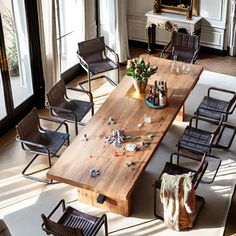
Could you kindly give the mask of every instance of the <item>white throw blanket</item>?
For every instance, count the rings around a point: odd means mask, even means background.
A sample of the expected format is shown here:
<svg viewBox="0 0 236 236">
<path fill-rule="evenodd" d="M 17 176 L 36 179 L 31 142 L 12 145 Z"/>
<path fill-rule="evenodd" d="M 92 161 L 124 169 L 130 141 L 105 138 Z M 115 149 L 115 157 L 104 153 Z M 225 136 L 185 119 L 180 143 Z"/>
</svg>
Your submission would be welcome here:
<svg viewBox="0 0 236 236">
<path fill-rule="evenodd" d="M 195 208 L 195 193 L 194 189 L 192 185 L 192 173 L 180 175 L 171 175 L 164 173 L 162 176 L 162 181 L 160 195 L 161 201 L 163 205 L 164 217 L 164 221 L 167 226 L 175 230 L 179 231 L 183 229 L 192 227 L 192 220 L 190 214 L 194 212 Z"/>
</svg>

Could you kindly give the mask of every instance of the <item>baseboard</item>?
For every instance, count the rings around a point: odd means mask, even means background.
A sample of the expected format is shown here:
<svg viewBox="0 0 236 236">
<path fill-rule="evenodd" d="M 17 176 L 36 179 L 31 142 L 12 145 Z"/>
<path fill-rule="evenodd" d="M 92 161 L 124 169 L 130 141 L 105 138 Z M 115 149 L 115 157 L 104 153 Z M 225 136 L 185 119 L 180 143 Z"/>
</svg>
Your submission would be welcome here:
<svg viewBox="0 0 236 236">
<path fill-rule="evenodd" d="M 207 47 L 203 46 L 201 46 L 201 52 L 210 54 L 224 56 L 228 56 L 229 54 L 229 50 L 221 50 Z M 145 48 L 147 49 L 148 47 L 146 42 L 137 41 L 133 40 L 129 40 L 129 45 L 130 47 Z M 162 50 L 165 45 L 163 45 L 155 44 L 155 48 L 158 49 Z"/>
</svg>

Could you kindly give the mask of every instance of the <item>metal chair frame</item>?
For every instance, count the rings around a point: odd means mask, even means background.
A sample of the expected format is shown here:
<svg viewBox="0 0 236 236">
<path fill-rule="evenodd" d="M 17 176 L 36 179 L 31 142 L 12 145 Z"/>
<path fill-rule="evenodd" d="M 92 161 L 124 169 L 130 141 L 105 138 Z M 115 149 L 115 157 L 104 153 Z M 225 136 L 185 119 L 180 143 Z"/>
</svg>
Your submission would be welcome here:
<svg viewBox="0 0 236 236">
<path fill-rule="evenodd" d="M 192 169 L 188 168 L 178 165 L 174 164 L 173 161 L 174 156 L 179 157 L 177 156 L 181 156 L 188 159 L 192 159 L 191 157 L 185 154 L 176 153 L 172 153 L 170 157 L 170 162 L 167 162 L 159 178 L 155 181 L 153 185 L 154 189 L 154 216 L 159 219 L 163 221 L 163 216 L 159 215 L 157 211 L 157 189 L 160 189 L 161 185 L 161 178 L 162 174 L 166 173 L 176 175 L 183 174 L 191 172 L 195 174 L 194 175 L 192 182 L 193 185 L 195 190 L 196 190 L 207 168 L 208 164 L 208 162 L 204 160 L 201 161 L 197 170 Z M 199 214 L 203 207 L 205 202 L 205 200 L 202 196 L 196 195 L 196 201 L 200 203 L 200 205 L 196 213 L 195 212 L 195 217 L 193 221 L 193 225 L 195 223 L 197 219 Z M 192 160 L 196 161 L 195 159 Z"/>
<path fill-rule="evenodd" d="M 82 67 L 87 73 L 88 79 L 85 81 L 79 83 L 79 84 L 83 90 L 84 89 L 82 85 L 85 83 L 88 83 L 88 89 L 91 93 L 91 81 L 101 78 L 105 78 L 114 86 L 118 85 L 106 75 L 99 76 L 94 78 L 91 78 L 96 75 L 98 74 L 93 74 L 90 69 L 90 65 L 79 53 L 79 49 L 77 52 L 77 56 L 79 60 L 79 62 Z M 106 50 L 108 51 L 115 57 L 117 66 L 117 73 L 118 83 L 120 82 L 119 79 L 119 57 L 117 53 L 112 49 L 104 43 L 105 50 L 102 52 L 104 57 L 104 58 L 108 58 L 106 51 Z M 99 74 L 108 72 L 110 70 L 106 70 L 100 73 Z M 105 37 L 101 37 L 99 38 L 103 38 Z M 112 68 L 111 70 L 113 70 Z"/>
<path fill-rule="evenodd" d="M 189 125 L 185 130 L 177 145 L 178 151 L 179 154 L 182 149 L 187 150 L 196 154 L 200 155 L 200 158 L 194 158 L 194 157 L 190 159 L 196 159 L 200 161 L 205 160 L 207 159 L 205 158 L 213 158 L 217 160 L 218 162 L 214 175 L 211 181 L 208 182 L 204 181 L 202 182 L 208 183 L 212 183 L 214 180 L 216 176 L 222 161 L 221 158 L 213 155 L 211 155 L 211 152 L 212 148 L 229 149 L 230 148 L 236 133 L 236 129 L 234 126 L 222 121 L 225 119 L 223 115 L 220 121 L 216 121 L 212 122 L 212 120 L 208 118 L 204 117 L 201 117 L 193 116 L 190 121 Z M 208 143 L 203 143 L 199 141 L 189 140 L 183 139 L 183 134 L 184 136 L 186 129 L 189 127 L 193 127 L 196 129 L 193 132 L 197 133 L 195 134 L 200 134 L 203 132 L 207 134 L 212 137 Z M 221 139 L 224 132 L 225 128 L 233 129 L 233 133 L 229 142 L 228 145 L 224 145 L 220 144 Z M 199 129 L 198 126 L 199 121 L 202 121 L 210 123 L 217 125 L 216 129 L 212 131 L 207 131 Z M 190 147 L 189 144 L 194 144 L 200 146 L 205 149 L 201 149 L 197 150 Z M 188 143 L 187 144 L 187 146 L 182 144 L 182 142 Z M 177 158 L 177 164 L 179 164 L 179 158 Z M 195 127 L 194 127 L 193 122 L 195 119 Z"/>
<path fill-rule="evenodd" d="M 64 232 L 65 233 L 62 232 L 59 234 L 51 230 L 46 227 L 45 223 L 43 223 L 42 224 L 42 230 L 43 230 L 48 234 L 52 234 L 58 236 L 75 236 L 79 235 L 86 236 L 95 236 L 98 232 L 104 223 L 104 225 L 105 235 L 108 236 L 108 229 L 107 218 L 106 214 L 104 214 L 100 217 L 95 217 L 93 216 L 91 217 L 96 218 L 96 223 L 95 223 L 91 226 L 89 234 L 83 234 L 83 228 L 86 224 L 86 219 L 87 221 L 86 215 L 89 219 L 90 215 L 81 212 L 71 207 L 66 207 L 65 201 L 63 198 L 54 208 L 51 212 L 47 217 L 43 214 L 41 216 L 44 222 L 46 218 L 47 219 L 51 220 L 51 217 L 53 217 L 54 213 L 57 212 L 61 205 L 62 213 L 62 215 L 58 221 L 57 222 L 57 223 L 53 221 L 53 223 L 59 225 L 60 228 L 63 228 Z M 75 222 L 73 228 L 67 224 L 71 222 L 67 221 L 69 213 L 68 213 L 69 208 L 77 212 L 83 220 L 83 224 L 81 224 L 82 228 L 81 229 L 78 225 L 76 228 Z M 85 228 L 88 230 L 89 225 Z"/>
<path fill-rule="evenodd" d="M 35 180 L 41 182 L 49 184 L 53 183 L 53 180 L 45 180 L 40 178 L 34 177 L 32 175 L 51 168 L 52 164 L 51 163 L 51 158 L 55 156 L 56 157 L 60 157 L 57 153 L 62 146 L 63 144 L 62 145 L 57 147 L 57 151 L 54 154 L 50 152 L 49 148 L 46 146 L 39 143 L 29 141 L 21 139 L 19 133 L 19 131 L 17 137 L 16 135 L 16 140 L 21 143 L 22 149 L 25 151 L 32 153 L 36 153 L 32 159 L 23 170 L 22 173 L 23 176 L 29 179 Z M 46 167 L 42 169 L 28 173 L 26 173 L 27 170 L 36 159 L 39 155 L 44 155 L 48 156 L 48 167 Z M 66 132 L 67 136 L 67 145 L 71 144 L 70 143 L 69 138 L 68 126 L 65 121 L 59 121 L 55 119 L 50 119 L 45 117 L 39 116 L 38 115 L 39 120 L 44 120 L 56 123 L 60 124 L 59 125 L 54 132 L 57 132 L 64 124 Z M 41 152 L 32 150 L 26 145 L 28 145 L 41 148 L 45 150 L 45 152 Z M 43 133 L 43 132 L 47 130 L 43 128 L 39 122 L 39 128 L 38 126 L 39 131 Z M 18 129 L 18 124 L 16 127 L 17 131 Z M 36 108 L 32 109 L 36 111 Z"/>
<path fill-rule="evenodd" d="M 190 61 L 186 60 L 180 60 L 181 61 L 193 64 L 197 59 L 200 49 L 199 43 L 200 39 L 199 40 L 199 35 L 191 35 L 187 33 L 182 32 L 178 32 L 174 31 L 172 33 L 171 40 L 163 49 L 161 52 L 160 57 L 163 58 L 164 58 L 164 53 L 167 53 L 168 51 L 168 59 L 172 59 L 172 56 L 175 55 L 175 49 L 173 44 L 175 43 L 174 41 L 178 36 L 179 35 L 184 37 L 195 38 L 193 37 L 197 38 L 198 46 L 198 47 L 194 52 Z M 178 56 L 177 59 L 179 62 L 179 58 Z"/>
<path fill-rule="evenodd" d="M 233 114 L 234 111 L 236 107 L 236 92 L 231 90 L 224 89 L 215 87 L 210 87 L 208 90 L 207 95 L 208 96 L 203 99 L 207 99 L 214 98 L 214 97 L 212 94 L 213 91 L 216 91 L 222 93 L 231 94 L 232 96 L 232 98 L 228 100 L 226 100 L 216 99 L 220 102 L 226 102 L 228 105 L 226 111 L 221 110 L 213 107 L 207 107 L 204 105 L 203 107 L 202 103 L 204 100 L 201 102 L 195 113 L 196 116 L 201 116 L 210 118 L 214 120 L 215 118 L 212 116 L 205 116 L 207 115 L 202 112 L 201 113 L 201 109 L 207 110 L 210 112 L 215 112 L 220 114 L 219 117 L 220 120 L 220 116 L 224 115 L 225 119 L 223 120 L 226 121 L 228 120 L 228 115 Z"/>
<path fill-rule="evenodd" d="M 67 109 L 57 106 L 51 105 L 50 102 L 50 91 L 47 95 L 48 99 L 45 104 L 46 107 L 50 109 L 50 111 L 51 115 L 63 119 L 63 116 L 57 114 L 55 111 L 56 110 L 66 113 L 72 116 L 74 118 L 72 119 L 64 119 L 68 122 L 74 123 L 75 131 L 76 135 L 78 135 L 78 125 L 84 126 L 86 125 L 84 122 L 78 121 L 77 113 L 72 110 Z M 83 89 L 81 89 L 70 87 L 66 88 L 65 86 L 65 100 L 68 102 L 70 102 L 70 98 L 68 96 L 66 92 L 67 89 L 70 90 L 87 94 L 89 97 L 91 105 L 92 104 L 91 110 L 91 114 L 93 117 L 94 113 L 94 106 L 93 97 L 92 93 Z M 85 116 L 87 113 L 84 114 L 84 115 Z"/>
</svg>

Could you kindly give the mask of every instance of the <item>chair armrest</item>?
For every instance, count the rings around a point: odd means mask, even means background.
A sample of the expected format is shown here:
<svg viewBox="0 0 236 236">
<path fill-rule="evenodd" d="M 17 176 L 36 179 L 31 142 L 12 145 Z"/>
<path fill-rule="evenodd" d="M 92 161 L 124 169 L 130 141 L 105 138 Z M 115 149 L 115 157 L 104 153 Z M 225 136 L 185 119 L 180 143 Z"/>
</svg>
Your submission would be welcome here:
<svg viewBox="0 0 236 236">
<path fill-rule="evenodd" d="M 194 63 L 197 59 L 200 49 L 200 47 L 198 47 L 198 49 L 194 52 L 193 57 L 192 63 Z"/>
<path fill-rule="evenodd" d="M 199 120 L 202 121 L 213 124 L 217 126 L 215 129 L 216 130 L 210 131 L 209 132 L 214 135 L 215 135 L 219 133 L 223 122 L 225 118 L 224 114 L 223 116 L 222 114 L 220 121 L 218 121 L 218 122 L 209 118 L 203 117 L 193 116 L 190 121 L 190 127 L 194 127 L 193 124 L 193 122 L 191 121 L 196 120 L 195 124 L 197 124 L 197 123 Z"/>
<path fill-rule="evenodd" d="M 186 142 L 194 144 L 196 144 L 206 147 L 210 147 L 208 148 L 212 147 L 213 137 L 209 145 L 207 144 L 200 143 L 196 141 L 192 140 L 179 140 L 177 146 L 179 147 L 181 142 Z"/>
<path fill-rule="evenodd" d="M 232 98 L 229 100 L 224 100 L 230 104 L 230 106 L 234 104 L 236 100 L 236 92 L 231 90 L 220 88 L 214 87 L 210 87 L 208 90 L 208 97 L 214 97 L 212 96 L 211 95 L 211 91 L 216 91 L 224 93 L 227 93 L 232 95 Z M 235 108 L 235 105 L 232 110 L 231 109 L 230 114 L 232 114 Z"/>
<path fill-rule="evenodd" d="M 79 52 L 76 53 L 79 60 L 80 65 L 87 71 L 89 70 L 89 66 L 87 62 L 77 53 Z"/>
<path fill-rule="evenodd" d="M 20 142 L 22 145 L 22 148 L 25 150 L 32 151 L 28 148 L 26 149 L 23 145 L 29 145 L 41 148 L 44 148 L 47 152 L 49 156 L 50 154 L 50 152 L 48 148 L 44 145 L 33 142 L 20 139 L 19 135 L 16 136 L 16 141 Z"/>
<path fill-rule="evenodd" d="M 63 199 L 59 201 L 59 202 L 54 208 L 48 216 L 49 219 L 56 211 L 57 211 L 60 206 L 62 206 L 62 208 L 63 212 L 64 212 L 66 208 L 65 205 L 65 200 Z"/>
<path fill-rule="evenodd" d="M 106 214 L 104 214 L 100 217 L 99 218 L 96 223 L 96 226 L 98 230 L 102 225 L 104 222 L 106 228 L 107 226 L 107 218 Z"/>
<path fill-rule="evenodd" d="M 236 103 L 235 102 L 233 106 L 230 110 L 229 112 L 228 110 L 228 114 L 232 114 L 234 111 L 236 107 Z"/>
<path fill-rule="evenodd" d="M 105 44 L 105 48 L 116 57 L 116 62 L 119 63 L 119 57 L 117 53 L 112 49 L 108 46 L 106 45 Z"/>
<path fill-rule="evenodd" d="M 75 120 L 77 121 L 77 117 L 76 113 L 70 110 L 65 109 L 60 107 L 55 106 L 51 106 L 48 102 L 49 101 L 46 101 L 45 106 L 50 109 L 55 110 L 53 109 L 58 110 L 68 113 L 69 113 L 73 115 Z"/>
<path fill-rule="evenodd" d="M 57 119 L 51 118 L 40 116 L 39 115 L 39 119 L 46 120 L 51 122 L 58 123 L 59 125 L 55 131 L 58 131 L 62 126 L 63 124 L 65 127 L 66 133 L 69 134 L 69 130 L 68 125 L 66 122 L 66 120 L 64 120 L 62 121 Z"/>
<path fill-rule="evenodd" d="M 208 90 L 208 97 L 210 95 L 210 91 L 213 90 L 224 92 L 233 94 L 234 96 L 236 93 L 235 91 L 234 91 L 221 88 L 214 87 L 210 87 Z"/>
<path fill-rule="evenodd" d="M 208 90 L 208 97 L 211 97 L 211 91 L 217 91 L 225 93 L 228 93 L 233 95 L 235 96 L 232 98 L 236 99 L 234 98 L 236 96 L 236 92 L 234 91 L 221 88 L 214 87 L 210 87 Z"/>
<path fill-rule="evenodd" d="M 91 104 L 92 102 L 93 104 L 93 97 L 92 93 L 86 90 L 72 87 L 68 87 L 67 89 L 79 92 L 85 93 L 89 96 Z"/>
<path fill-rule="evenodd" d="M 59 110 L 64 112 L 71 113 L 75 115 L 76 115 L 73 111 L 59 107 L 55 106 L 51 106 L 48 102 L 47 100 L 45 104 L 45 105 L 47 108 Z"/>
<path fill-rule="evenodd" d="M 170 162 L 173 163 L 173 159 L 175 155 L 177 157 L 178 156 L 183 157 L 187 159 L 190 159 L 196 161 L 196 163 L 199 163 L 199 161 L 195 159 L 197 158 L 195 158 L 190 155 L 183 153 L 173 152 L 170 157 Z"/>
<path fill-rule="evenodd" d="M 163 49 L 161 52 L 160 57 L 161 58 L 163 58 L 163 55 L 170 46 L 171 44 L 171 40 Z"/>
<path fill-rule="evenodd" d="M 17 135 L 16 138 L 16 140 L 25 144 L 26 144 L 38 147 L 42 148 L 46 147 L 45 148 L 47 147 L 41 144 L 35 143 L 33 142 L 20 139 L 19 135 Z"/>
<path fill-rule="evenodd" d="M 219 112 L 223 114 L 229 114 L 229 112 L 227 111 L 223 111 L 219 109 L 215 108 L 209 108 L 211 107 L 204 108 L 198 107 L 196 112 L 197 114 L 199 109 L 203 109 L 211 111 Z M 230 115 L 232 112 L 231 110 L 231 112 Z"/>
</svg>

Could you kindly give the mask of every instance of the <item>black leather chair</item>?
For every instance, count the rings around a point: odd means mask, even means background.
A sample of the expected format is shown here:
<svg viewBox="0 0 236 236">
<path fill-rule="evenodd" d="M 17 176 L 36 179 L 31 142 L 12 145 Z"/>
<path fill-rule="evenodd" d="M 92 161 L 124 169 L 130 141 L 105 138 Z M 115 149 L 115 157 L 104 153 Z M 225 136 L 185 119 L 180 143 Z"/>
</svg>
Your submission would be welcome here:
<svg viewBox="0 0 236 236">
<path fill-rule="evenodd" d="M 223 122 L 224 116 L 221 117 L 221 120 L 216 123 L 212 123 L 212 120 L 207 118 L 193 116 L 191 119 L 189 125 L 185 129 L 177 144 L 178 149 L 178 153 L 183 152 L 189 151 L 197 155 L 191 155 L 193 159 L 197 159 L 199 161 L 206 160 L 206 158 L 211 158 L 215 159 L 218 163 L 213 177 L 211 180 L 205 183 L 212 183 L 216 176 L 219 168 L 221 164 L 221 158 L 218 157 L 211 154 L 212 148 L 217 148 L 228 149 L 231 145 L 235 135 L 235 129 L 227 145 L 221 144 L 226 126 Z M 177 158 L 177 163 L 179 163 L 179 158 Z M 212 125 L 216 126 L 213 129 Z"/>
<path fill-rule="evenodd" d="M 56 116 L 70 122 L 73 122 L 75 126 L 75 130 L 76 136 L 78 133 L 78 124 L 81 125 L 85 125 L 85 123 L 81 122 L 81 121 L 90 110 L 92 115 L 94 114 L 94 109 L 93 96 L 90 92 L 83 89 L 73 88 L 67 88 L 75 91 L 87 94 L 89 96 L 90 100 L 89 102 L 76 99 L 70 99 L 67 95 L 67 93 L 65 83 L 63 80 L 61 80 L 55 84 L 52 89 L 48 92 L 47 96 L 48 100 L 46 103 L 46 107 L 50 109 L 51 113 L 52 116 Z"/>
<path fill-rule="evenodd" d="M 25 117 L 24 117 L 22 121 L 16 126 L 17 134 L 16 140 L 20 142 L 23 149 L 24 150 L 35 154 L 33 158 L 25 168 L 22 172 L 23 176 L 27 177 L 27 178 L 35 180 L 46 183 L 52 183 L 52 180 L 46 180 L 42 179 L 32 176 L 32 175 L 44 170 L 51 168 L 51 157 L 58 157 L 58 152 L 62 146 L 67 142 L 69 146 L 69 142 L 68 125 L 63 121 L 59 121 L 50 119 L 43 117 L 38 116 L 36 108 L 35 108 Z M 48 167 L 28 173 L 26 171 L 39 155 L 48 156 Z M 53 122 L 59 123 L 59 125 L 55 131 L 49 130 L 42 127 L 40 123 L 41 119 Z M 62 125 L 65 125 L 66 133 L 58 132 Z"/>
<path fill-rule="evenodd" d="M 193 167 L 187 167 L 183 165 L 178 165 L 173 163 L 173 159 L 176 157 L 180 157 L 186 159 L 186 160 L 190 158 L 191 157 L 185 154 L 176 153 L 172 153 L 170 158 L 170 162 L 166 162 L 166 163 L 162 172 L 158 179 L 154 182 L 154 215 L 159 219 L 163 220 L 163 210 L 159 209 L 157 209 L 158 207 L 159 199 L 157 195 L 157 192 L 159 192 L 161 187 L 162 179 L 161 179 L 163 174 L 166 173 L 170 175 L 179 175 L 186 174 L 190 172 L 193 174 L 192 181 L 193 188 L 196 190 L 207 168 L 208 164 L 204 159 L 201 163 L 200 161 L 200 163 L 193 159 L 192 163 L 195 168 Z M 205 201 L 203 197 L 196 195 L 195 194 L 196 198 L 197 205 L 196 211 L 193 216 L 193 223 L 195 222 L 200 211 L 204 205 Z"/>
<path fill-rule="evenodd" d="M 223 115 L 226 118 L 223 120 L 227 121 L 229 115 L 233 113 L 235 109 L 236 105 L 236 92 L 234 91 L 223 89 L 222 88 L 210 87 L 208 90 L 207 96 L 204 97 L 200 104 L 195 113 L 196 116 L 200 116 L 209 118 L 218 121 L 220 120 Z M 220 99 L 217 97 L 219 94 L 224 95 L 225 99 L 222 98 Z"/>
<path fill-rule="evenodd" d="M 180 61 L 187 63 L 194 63 L 197 59 L 200 49 L 200 45 L 199 47 L 200 40 L 199 35 L 192 35 L 185 33 L 173 31 L 172 33 L 171 40 L 164 48 L 161 53 L 161 57 L 164 57 L 164 53 L 167 53 L 167 59 L 169 59 L 173 60 L 175 54 L 177 56 L 177 60 Z"/>
<path fill-rule="evenodd" d="M 88 89 L 91 93 L 91 81 L 98 78 L 105 77 L 112 85 L 116 85 L 116 83 L 107 76 L 104 73 L 113 70 L 117 70 L 117 74 L 118 82 L 119 84 L 119 58 L 117 54 L 111 48 L 106 45 L 105 46 L 104 37 L 99 37 L 89 40 L 78 43 L 78 47 L 77 56 L 78 56 L 80 65 L 84 68 L 88 75 L 88 79 L 87 80 L 80 83 L 81 87 L 84 83 L 88 83 Z M 107 55 L 107 51 L 108 51 L 112 54 L 115 59 L 111 60 Z"/>
<path fill-rule="evenodd" d="M 65 200 L 61 200 L 57 205 L 47 217 L 43 214 L 41 215 L 43 220 L 42 228 L 48 235 L 51 234 L 58 236 L 95 236 L 104 224 L 105 234 L 107 236 L 108 234 L 107 218 L 105 214 L 100 217 L 95 217 L 79 211 L 69 206 L 67 208 L 65 205 Z M 58 221 L 56 222 L 51 219 L 54 213 L 58 210 L 61 205 L 63 211 L 62 215 Z"/>
</svg>

